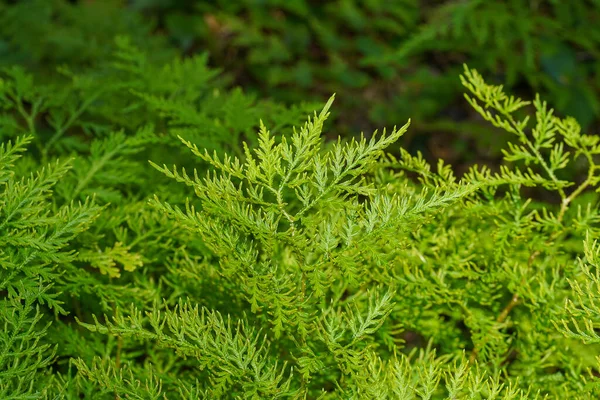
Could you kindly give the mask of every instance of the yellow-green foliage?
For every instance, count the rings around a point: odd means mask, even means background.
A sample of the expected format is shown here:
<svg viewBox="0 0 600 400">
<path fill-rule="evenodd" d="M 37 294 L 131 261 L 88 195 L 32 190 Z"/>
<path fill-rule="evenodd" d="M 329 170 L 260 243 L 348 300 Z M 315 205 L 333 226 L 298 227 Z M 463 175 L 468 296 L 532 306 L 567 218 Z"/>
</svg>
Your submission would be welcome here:
<svg viewBox="0 0 600 400">
<path fill-rule="evenodd" d="M 226 103 L 212 103 L 216 91 L 178 101 L 189 84 L 174 72 L 156 89 L 134 65 L 144 57 L 120 41 L 118 70 L 112 82 L 131 86 L 132 118 L 122 126 L 105 103 L 121 104 L 114 91 L 101 91 L 90 101 L 78 90 L 81 74 L 60 90 L 37 84 L 20 68 L 4 72 L 0 94 L 4 137 L 15 137 L 0 148 L 0 398 L 116 398 L 156 399 L 239 398 L 473 399 L 596 398 L 597 390 L 600 291 L 598 281 L 598 199 L 600 138 L 584 134 L 573 118 L 560 118 L 539 98 L 529 102 L 505 94 L 502 87 L 488 85 L 476 71 L 466 67 L 461 77 L 468 103 L 487 121 L 513 136 L 499 167 L 474 166 L 459 177 L 443 160 L 431 167 L 420 155 L 397 149 L 411 124 L 351 140 L 324 141 L 332 99 L 299 128 L 289 128 L 301 110 L 284 109 L 275 116 L 269 103 L 249 103 L 232 114 Z M 213 142 L 209 131 L 228 125 L 235 132 L 257 131 L 240 149 L 234 141 Z M 206 90 L 213 72 L 200 64 L 168 65 L 161 70 L 196 67 L 197 90 Z M 264 119 L 237 125 L 236 115 L 250 112 Z M 569 176 L 574 163 L 585 165 L 586 176 Z M 208 110 L 217 118 L 193 120 Z M 134 57 L 125 64 L 122 47 Z M 186 130 L 171 119 L 188 123 Z"/>
<path fill-rule="evenodd" d="M 600 138 L 579 127 L 599 112 L 594 79 L 599 38 L 592 20 L 598 15 L 597 0 L 557 1 L 341 1 L 197 2 L 193 9 L 170 0 L 118 1 L 0 0 L 0 399 L 272 399 L 592 399 L 600 397 L 600 262 L 598 193 L 600 184 Z M 508 142 L 488 150 L 503 157 L 499 164 L 451 166 L 443 160 L 432 163 L 409 146 L 409 135 L 429 130 L 458 131 L 476 126 L 437 114 L 448 107 L 467 110 L 488 125 L 478 128 L 478 143 Z M 491 79 L 500 77 L 510 85 L 521 82 L 544 93 L 530 102 L 507 94 L 502 86 L 489 85 L 475 69 L 457 70 L 465 58 Z M 276 99 L 289 101 L 339 93 L 325 104 L 284 105 L 231 87 L 231 78 Z M 383 132 L 343 134 L 369 113 L 369 123 L 415 117 Z M 575 117 L 559 117 L 540 97 L 547 98 L 562 111 L 575 110 Z M 220 72 L 209 61 L 229 68 L 233 59 L 244 68 Z M 211 57 L 200 52 L 210 42 Z M 402 91 L 388 89 L 401 81 Z M 453 96 L 466 90 L 466 100 Z M 331 122 L 332 108 L 340 118 Z"/>
</svg>

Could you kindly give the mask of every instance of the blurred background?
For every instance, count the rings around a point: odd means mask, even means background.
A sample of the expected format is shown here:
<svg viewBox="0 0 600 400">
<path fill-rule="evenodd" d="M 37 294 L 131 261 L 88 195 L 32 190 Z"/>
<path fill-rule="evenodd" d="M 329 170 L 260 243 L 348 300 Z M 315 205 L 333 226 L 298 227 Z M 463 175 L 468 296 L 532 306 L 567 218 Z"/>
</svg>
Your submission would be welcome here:
<svg viewBox="0 0 600 400">
<path fill-rule="evenodd" d="M 421 151 L 429 158 L 442 158 L 459 167 L 475 162 L 491 164 L 500 157 L 499 150 L 508 137 L 492 130 L 478 118 L 465 101 L 458 76 L 464 63 L 479 70 L 488 82 L 503 84 L 514 94 L 531 99 L 538 91 L 559 114 L 574 116 L 588 133 L 600 133 L 600 0 L 217 0 L 213 1 L 171 0 L 46 0 L 16 1 L 0 0 L 0 67 L 20 65 L 40 82 L 56 80 L 58 75 L 76 74 L 102 64 L 119 51 L 118 40 L 123 37 L 145 55 L 144 63 L 158 63 L 205 54 L 207 66 L 218 72 L 218 87 L 224 89 L 239 87 L 255 98 L 286 105 L 323 103 L 333 92 L 337 94 L 330 134 L 348 137 L 402 124 L 410 117 L 413 121 L 410 134 L 402 139 L 401 145 L 411 151 Z M 97 83 L 103 81 L 102 72 L 93 76 Z"/>
</svg>

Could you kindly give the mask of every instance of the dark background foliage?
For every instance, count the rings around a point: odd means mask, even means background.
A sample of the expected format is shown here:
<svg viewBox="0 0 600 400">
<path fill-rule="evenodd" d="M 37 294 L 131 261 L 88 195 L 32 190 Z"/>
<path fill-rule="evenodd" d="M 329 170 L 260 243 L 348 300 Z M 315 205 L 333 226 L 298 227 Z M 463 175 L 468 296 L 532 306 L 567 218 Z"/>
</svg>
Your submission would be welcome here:
<svg viewBox="0 0 600 400">
<path fill-rule="evenodd" d="M 537 91 L 562 114 L 574 116 L 586 130 L 596 132 L 600 113 L 600 27 L 600 0 L 515 0 L 499 1 L 477 0 L 335 0 L 331 1 L 285 0 L 198 1 L 188 0 L 72 1 L 34 0 L 3 3 L 0 24 L 0 64 L 20 63 L 34 69 L 42 75 L 53 74 L 56 66 L 67 63 L 73 68 L 92 65 L 109 55 L 115 34 L 125 34 L 156 60 L 167 59 L 177 53 L 184 57 L 209 52 L 209 65 L 223 70 L 223 80 L 260 96 L 288 104 L 314 100 L 323 101 L 333 93 L 338 93 L 336 134 L 353 135 L 413 119 L 411 135 L 403 140 L 403 145 L 434 158 L 442 157 L 456 164 L 474 161 L 492 163 L 498 159 L 497 148 L 506 138 L 501 135 L 482 134 L 478 118 L 465 106 L 457 77 L 463 62 L 481 71 L 488 80 L 506 84 L 512 92 L 530 99 Z"/>
</svg>

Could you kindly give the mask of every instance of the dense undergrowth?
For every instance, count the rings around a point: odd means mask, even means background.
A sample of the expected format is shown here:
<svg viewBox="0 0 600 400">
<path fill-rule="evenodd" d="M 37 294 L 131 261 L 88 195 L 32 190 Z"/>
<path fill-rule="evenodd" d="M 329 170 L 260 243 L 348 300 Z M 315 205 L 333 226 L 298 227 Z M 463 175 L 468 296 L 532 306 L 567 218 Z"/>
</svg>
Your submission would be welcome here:
<svg viewBox="0 0 600 400">
<path fill-rule="evenodd" d="M 456 79 L 464 62 L 478 70 L 493 82 L 504 85 L 524 98 L 532 98 L 538 92 L 564 115 L 572 115 L 585 128 L 596 129 L 600 114 L 599 90 L 600 4 L 599 0 L 517 0 L 503 1 L 471 0 L 400 0 L 338 0 L 325 2 L 308 0 L 226 1 L 146 0 L 77 0 L 40 0 L 4 1 L 0 4 L 0 64 L 11 65 L 16 62 L 46 76 L 53 76 L 57 66 L 67 64 L 72 68 L 92 65 L 112 55 L 111 44 L 115 35 L 128 35 L 135 46 L 145 51 L 158 63 L 168 62 L 174 54 L 194 55 L 209 52 L 212 66 L 224 69 L 226 79 L 263 98 L 290 105 L 306 101 L 325 101 L 333 92 L 339 95 L 334 117 L 338 133 L 350 137 L 411 118 L 414 127 L 403 142 L 412 151 L 421 150 L 429 160 L 444 158 L 456 163 L 497 162 L 502 158 L 499 149 L 506 145 L 507 136 L 486 134 L 489 130 L 461 100 L 462 90 Z"/>
<path fill-rule="evenodd" d="M 467 96 L 452 102 L 473 110 L 487 125 L 480 135 L 502 136 L 501 162 L 495 165 L 462 164 L 458 171 L 443 160 L 430 163 L 406 140 L 428 111 L 385 131 L 347 136 L 346 116 L 353 113 L 354 90 L 341 73 L 320 76 L 307 84 L 270 82 L 248 53 L 247 71 L 215 70 L 206 55 L 193 54 L 196 38 L 187 43 L 180 19 L 203 19 L 208 25 L 224 20 L 246 32 L 261 10 L 244 11 L 251 3 L 223 6 L 213 22 L 206 14 L 219 4 L 199 6 L 198 13 L 180 13 L 175 2 L 162 2 L 169 12 L 154 26 L 141 17 L 160 3 L 134 1 L 127 8 L 109 1 L 70 3 L 52 0 L 3 4 L 0 14 L 4 69 L 0 73 L 0 399 L 90 398 L 109 399 L 287 398 L 306 399 L 463 399 L 598 398 L 600 366 L 600 259 L 598 202 L 600 137 L 586 133 L 574 117 L 559 117 L 538 95 L 530 102 L 505 94 L 505 88 L 487 84 L 477 70 L 466 68 L 450 78 Z M 231 77 L 245 83 L 250 70 L 272 100 L 231 87 Z M 329 8 L 300 1 L 288 3 L 299 16 L 308 9 L 329 14 Z M 314 100 L 336 88 L 336 101 L 289 104 L 295 99 Z M 344 60 L 357 50 L 336 52 L 323 42 L 321 50 Z M 351 19 L 354 2 L 339 4 L 341 20 Z M 442 9 L 468 4 L 484 8 L 498 2 L 448 2 Z M 27 20 L 35 8 L 38 22 L 23 29 L 17 22 Z M 382 17 L 374 32 L 400 25 Z M 412 21 L 410 0 L 396 16 Z M 490 67 L 473 46 L 476 66 Z M 343 39 L 333 18 L 330 37 Z M 557 94 L 543 84 L 539 89 L 555 101 Z M 398 72 L 386 57 L 378 66 Z M 339 101 L 342 105 L 334 122 L 328 120 Z M 287 106 L 278 92 L 284 89 L 291 97 Z M 250 44 L 261 50 L 262 35 Z M 303 96 L 319 85 L 319 92 Z"/>
</svg>

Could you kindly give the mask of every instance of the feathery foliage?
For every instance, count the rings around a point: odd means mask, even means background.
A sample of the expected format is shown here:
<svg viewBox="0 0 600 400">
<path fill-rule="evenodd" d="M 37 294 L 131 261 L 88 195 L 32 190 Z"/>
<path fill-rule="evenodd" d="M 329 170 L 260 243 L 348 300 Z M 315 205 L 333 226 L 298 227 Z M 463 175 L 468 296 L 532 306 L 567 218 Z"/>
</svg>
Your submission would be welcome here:
<svg viewBox="0 0 600 400">
<path fill-rule="evenodd" d="M 222 75 L 208 66 L 206 55 L 183 60 L 132 38 L 120 36 L 95 50 L 111 54 L 82 54 L 81 60 L 48 75 L 13 66 L 0 72 L 0 305 L 0 397 L 10 399 L 67 398 L 195 399 L 199 398 L 390 399 L 487 398 L 491 399 L 590 398 L 598 397 L 600 288 L 598 273 L 598 199 L 600 138 L 583 133 L 574 117 L 560 118 L 538 97 L 531 103 L 506 94 L 501 86 L 488 85 L 476 70 L 465 68 L 461 78 L 467 92 L 466 101 L 485 121 L 512 136 L 498 168 L 475 165 L 461 175 L 443 161 L 431 166 L 421 155 L 397 148 L 411 124 L 349 140 L 326 141 L 332 98 L 299 128 L 293 128 L 309 106 L 286 107 L 227 88 Z M 41 54 L 33 66 L 53 54 Z M 15 12 L 24 6 L 3 6 Z M 571 173 L 583 166 L 585 175 Z"/>
<path fill-rule="evenodd" d="M 206 253 L 179 273 L 203 286 L 205 277 L 219 275 L 219 291 L 229 299 L 223 304 L 220 294 L 205 291 L 201 297 L 158 302 L 145 314 L 137 307 L 119 311 L 105 322 L 81 323 L 92 331 L 150 344 L 159 352 L 171 350 L 195 371 L 162 378 L 162 385 L 172 384 L 182 397 L 317 398 L 589 398 L 596 395 L 597 348 L 591 349 L 575 338 L 591 341 L 595 318 L 593 291 L 581 289 L 583 282 L 594 288 L 588 265 L 577 261 L 584 238 L 597 233 L 598 212 L 592 205 L 598 180 L 595 156 L 600 150 L 597 138 L 583 134 L 573 118 L 560 119 L 538 98 L 533 103 L 535 123 L 521 113 L 530 103 L 505 94 L 501 87 L 487 85 L 476 71 L 466 69 L 461 79 L 468 91 L 467 100 L 485 119 L 514 135 L 514 143 L 504 152 L 506 163 L 496 171 L 476 165 L 459 179 L 442 161 L 434 168 L 404 151 L 399 158 L 384 153 L 408 129 L 408 125 L 367 139 L 323 145 L 320 138 L 332 101 L 289 137 L 275 138 L 262 124 L 257 148 L 245 147 L 243 158 L 211 153 L 182 138 L 184 145 L 210 168 L 206 173 L 151 163 L 157 169 L 195 192 L 183 208 L 155 197 L 149 203 L 206 245 Z M 587 161 L 588 176 L 573 180 L 560 175 L 568 163 Z M 557 197 L 557 205 L 541 203 L 527 196 L 528 188 L 537 188 Z M 586 257 L 593 260 L 594 247 L 587 238 Z"/>
</svg>

